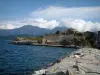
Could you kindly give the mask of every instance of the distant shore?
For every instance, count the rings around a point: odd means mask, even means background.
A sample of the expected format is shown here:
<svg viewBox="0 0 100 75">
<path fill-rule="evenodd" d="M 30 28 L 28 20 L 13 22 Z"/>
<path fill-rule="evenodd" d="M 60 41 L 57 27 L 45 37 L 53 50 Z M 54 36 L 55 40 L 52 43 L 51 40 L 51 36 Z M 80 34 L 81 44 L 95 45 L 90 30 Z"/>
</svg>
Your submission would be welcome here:
<svg viewBox="0 0 100 75">
<path fill-rule="evenodd" d="M 36 75 L 43 75 L 41 74 L 46 73 L 46 75 L 60 75 L 58 74 L 63 75 L 68 75 L 66 74 L 73 75 L 100 75 L 100 50 L 91 48 L 81 48 L 83 49 L 78 49 L 78 51 L 72 52 L 69 57 L 67 56 L 59 60 L 54 63 L 50 64 L 52 66 L 47 67 L 49 68 L 38 70 L 40 71 L 34 71 L 37 73 L 32 75 Z"/>
<path fill-rule="evenodd" d="M 71 45 L 56 45 L 48 44 L 44 44 L 34 43 L 27 41 L 12 41 L 14 42 L 10 42 L 10 44 L 21 45 L 26 45 L 39 46 L 44 46 L 57 47 L 70 48 L 79 48 L 79 46 Z"/>
</svg>

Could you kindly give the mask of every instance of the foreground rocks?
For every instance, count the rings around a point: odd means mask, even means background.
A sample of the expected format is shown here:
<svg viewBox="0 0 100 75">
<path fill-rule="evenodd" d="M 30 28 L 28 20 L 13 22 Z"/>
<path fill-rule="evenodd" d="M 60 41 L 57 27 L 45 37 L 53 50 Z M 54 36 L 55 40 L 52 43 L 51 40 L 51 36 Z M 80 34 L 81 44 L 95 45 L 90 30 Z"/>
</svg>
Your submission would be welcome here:
<svg viewBox="0 0 100 75">
<path fill-rule="evenodd" d="M 62 62 L 56 63 L 52 66 L 50 67 L 47 67 L 49 68 L 42 70 L 46 72 L 46 75 L 100 75 L 100 50 L 91 48 L 84 48 L 83 49 L 79 49 L 79 50 L 72 53 L 72 55 L 71 53 L 69 57 L 65 57 L 65 58 L 60 61 Z M 43 72 L 36 74 L 34 75 L 43 75 L 41 73 Z"/>
</svg>

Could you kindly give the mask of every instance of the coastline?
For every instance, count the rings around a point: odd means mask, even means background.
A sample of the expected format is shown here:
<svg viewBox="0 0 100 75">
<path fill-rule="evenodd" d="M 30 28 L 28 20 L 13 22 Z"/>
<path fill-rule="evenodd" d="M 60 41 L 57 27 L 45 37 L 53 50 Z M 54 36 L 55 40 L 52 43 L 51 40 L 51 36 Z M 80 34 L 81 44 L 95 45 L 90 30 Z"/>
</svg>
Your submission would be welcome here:
<svg viewBox="0 0 100 75">
<path fill-rule="evenodd" d="M 21 45 L 25 45 L 38 46 L 46 46 L 53 47 L 57 47 L 70 48 L 74 48 L 78 49 L 79 47 L 80 46 L 72 45 L 56 45 L 48 44 L 44 44 L 34 43 L 27 41 L 14 41 L 9 44 Z"/>
<path fill-rule="evenodd" d="M 37 73 L 32 75 L 36 75 L 43 75 L 41 74 L 46 73 L 46 75 L 60 75 L 58 74 L 63 75 L 67 75 L 65 74 L 72 75 L 100 75 L 100 50 L 92 48 L 84 48 L 80 49 L 77 49 L 79 50 L 73 52 L 68 56 L 64 56 L 66 57 L 62 58 L 54 63 L 50 64 L 50 66 L 48 68 L 39 70 L 40 71 L 34 71 Z"/>
</svg>

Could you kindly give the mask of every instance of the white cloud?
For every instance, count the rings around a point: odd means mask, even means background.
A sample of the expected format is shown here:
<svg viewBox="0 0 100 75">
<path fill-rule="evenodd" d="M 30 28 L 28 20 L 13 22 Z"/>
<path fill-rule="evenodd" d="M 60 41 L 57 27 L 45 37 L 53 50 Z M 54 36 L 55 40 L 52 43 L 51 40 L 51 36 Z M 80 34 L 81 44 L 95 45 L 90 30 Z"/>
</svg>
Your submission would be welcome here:
<svg viewBox="0 0 100 75">
<path fill-rule="evenodd" d="M 3 29 L 9 29 L 18 28 L 24 25 L 31 25 L 36 26 L 42 28 L 52 29 L 59 25 L 59 22 L 55 21 L 57 20 L 53 20 L 47 21 L 49 20 L 45 20 L 42 18 L 35 19 L 33 18 L 30 18 L 22 20 L 18 21 L 20 20 L 16 21 L 7 21 L 0 24 L 1 25 L 0 28 Z"/>
<path fill-rule="evenodd" d="M 68 18 L 83 19 L 91 19 L 100 18 L 100 14 L 99 16 L 100 11 L 100 7 L 73 7 L 75 8 L 71 7 L 73 8 L 69 7 L 71 8 L 64 7 L 60 7 L 50 6 L 50 7 L 43 9 L 39 9 L 37 10 L 32 12 L 31 15 L 31 16 L 39 18 L 41 17 L 45 19 L 54 19 L 58 20 L 64 18 Z"/>
<path fill-rule="evenodd" d="M 55 20 L 51 20 L 49 21 L 42 18 L 36 18 L 38 19 L 31 18 L 27 18 L 29 19 L 23 20 L 20 22 L 22 25 L 30 25 L 37 26 L 41 28 L 44 28 L 51 29 L 59 25 L 59 24 L 60 23 Z"/>
<path fill-rule="evenodd" d="M 63 24 L 62 25 L 67 27 L 76 29 L 77 30 L 82 32 L 87 31 L 96 31 L 100 30 L 100 23 L 99 22 L 95 22 L 87 21 L 87 22 L 81 19 L 74 19 L 76 20 L 72 19 L 62 19 L 61 23 L 59 24 Z"/>
<path fill-rule="evenodd" d="M 30 25 L 37 26 L 41 28 L 53 29 L 54 28 L 57 26 L 65 26 L 69 28 L 73 28 L 77 30 L 82 32 L 85 31 L 96 31 L 100 30 L 100 23 L 98 22 L 86 21 L 81 19 L 77 19 L 65 18 L 61 19 L 58 23 L 56 20 L 52 20 L 48 21 L 49 20 L 45 20 L 42 18 L 35 19 L 29 18 L 27 19 L 26 19 L 18 21 L 10 21 L 2 23 L 2 25 L 0 27 L 2 29 L 11 29 L 20 27 L 24 25 Z"/>
<path fill-rule="evenodd" d="M 33 23 L 33 25 L 40 26 L 38 27 L 45 28 L 52 29 L 59 25 L 59 24 L 60 23 L 55 20 L 48 21 L 43 19 L 44 18 L 37 18 L 39 19 L 35 19 Z"/>
<path fill-rule="evenodd" d="M 5 25 L 0 25 L 0 29 L 12 29 L 17 28 L 11 24 L 7 24 Z"/>
<path fill-rule="evenodd" d="M 74 28 L 79 31 L 91 31 L 100 30 L 100 22 L 92 22 L 91 19 L 100 19 L 100 14 L 99 16 L 100 11 L 100 7 L 80 7 L 72 8 L 62 7 L 58 7 L 50 6 L 50 7 L 43 9 L 39 9 L 32 12 L 31 11 L 31 16 L 27 17 L 29 18 L 26 17 L 26 19 L 12 21 L 10 20 L 11 21 L 7 20 L 9 21 L 0 22 L 0 28 L 3 29 L 11 29 L 20 27 L 24 25 L 30 25 L 37 26 L 43 28 L 52 29 L 56 27 L 57 26 L 65 26 Z M 88 20 L 88 21 L 85 20 L 89 19 Z"/>
</svg>

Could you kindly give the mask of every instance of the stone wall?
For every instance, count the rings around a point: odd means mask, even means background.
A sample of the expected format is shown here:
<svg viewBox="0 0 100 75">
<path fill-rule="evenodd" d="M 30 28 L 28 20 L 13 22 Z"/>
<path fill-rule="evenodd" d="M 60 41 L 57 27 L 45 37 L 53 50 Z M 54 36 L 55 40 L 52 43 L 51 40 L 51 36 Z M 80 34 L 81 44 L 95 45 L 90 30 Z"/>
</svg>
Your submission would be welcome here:
<svg viewBox="0 0 100 75">
<path fill-rule="evenodd" d="M 72 34 L 68 35 L 57 34 L 55 35 L 48 35 L 43 37 L 43 39 L 42 43 L 45 44 L 46 44 L 46 42 L 50 43 L 59 44 L 59 42 L 61 42 L 63 40 L 69 41 L 73 39 L 73 35 Z"/>
</svg>

